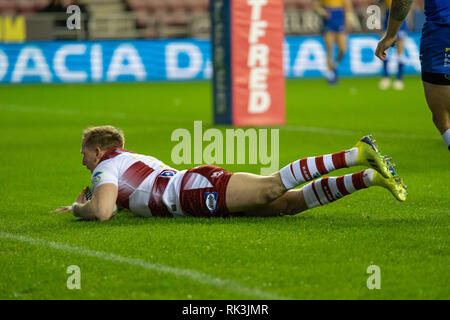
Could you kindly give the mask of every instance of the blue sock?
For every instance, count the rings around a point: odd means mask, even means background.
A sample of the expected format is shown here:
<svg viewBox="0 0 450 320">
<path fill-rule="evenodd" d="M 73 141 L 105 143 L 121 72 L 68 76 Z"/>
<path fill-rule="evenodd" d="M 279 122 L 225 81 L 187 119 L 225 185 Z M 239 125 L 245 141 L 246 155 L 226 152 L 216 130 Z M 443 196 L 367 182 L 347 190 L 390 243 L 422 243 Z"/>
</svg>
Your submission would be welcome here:
<svg viewBox="0 0 450 320">
<path fill-rule="evenodd" d="M 388 76 L 389 78 L 388 70 L 387 65 L 388 67 L 388 61 L 387 59 L 383 61 L 383 77 L 387 78 Z"/>
<path fill-rule="evenodd" d="M 401 62 L 399 62 L 398 65 L 397 80 L 402 80 L 403 76 L 403 68 L 404 64 Z"/>
</svg>

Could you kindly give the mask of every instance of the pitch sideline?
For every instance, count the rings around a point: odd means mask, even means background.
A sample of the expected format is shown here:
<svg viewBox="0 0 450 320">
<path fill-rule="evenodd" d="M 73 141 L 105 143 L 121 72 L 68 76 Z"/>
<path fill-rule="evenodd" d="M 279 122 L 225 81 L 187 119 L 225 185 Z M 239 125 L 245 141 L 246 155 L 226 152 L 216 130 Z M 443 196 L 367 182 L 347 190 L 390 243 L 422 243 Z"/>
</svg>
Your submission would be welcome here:
<svg viewBox="0 0 450 320">
<path fill-rule="evenodd" d="M 33 245 L 41 246 L 76 254 L 92 257 L 114 262 L 124 263 L 145 269 L 163 273 L 175 275 L 177 277 L 183 277 L 204 284 L 243 294 L 252 297 L 257 297 L 261 299 L 276 300 L 291 300 L 294 298 L 280 296 L 276 294 L 264 291 L 257 288 L 247 287 L 231 280 L 223 279 L 193 270 L 177 268 L 155 263 L 148 262 L 142 259 L 130 258 L 106 252 L 92 250 L 77 246 L 73 246 L 61 243 L 15 234 L 0 232 L 0 238 L 14 240 Z"/>
</svg>

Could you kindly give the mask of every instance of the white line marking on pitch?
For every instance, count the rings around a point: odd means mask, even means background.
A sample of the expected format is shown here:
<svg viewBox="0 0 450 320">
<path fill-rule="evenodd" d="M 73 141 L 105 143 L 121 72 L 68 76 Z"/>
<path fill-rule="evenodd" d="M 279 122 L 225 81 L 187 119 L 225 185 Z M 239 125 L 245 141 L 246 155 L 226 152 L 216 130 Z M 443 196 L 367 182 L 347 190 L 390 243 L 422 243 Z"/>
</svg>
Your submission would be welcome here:
<svg viewBox="0 0 450 320">
<path fill-rule="evenodd" d="M 200 283 L 213 286 L 243 294 L 252 297 L 256 297 L 261 299 L 278 300 L 290 300 L 294 298 L 280 296 L 276 294 L 264 291 L 257 288 L 250 288 L 234 281 L 219 278 L 203 273 L 188 269 L 184 269 L 172 267 L 156 263 L 152 263 L 141 259 L 130 258 L 106 252 L 92 250 L 77 246 L 73 246 L 61 243 L 9 233 L 0 232 L 0 238 L 15 240 L 34 245 L 48 247 L 54 249 L 115 262 L 125 263 L 131 265 L 153 271 L 175 275 L 175 276 L 187 278 Z"/>
</svg>

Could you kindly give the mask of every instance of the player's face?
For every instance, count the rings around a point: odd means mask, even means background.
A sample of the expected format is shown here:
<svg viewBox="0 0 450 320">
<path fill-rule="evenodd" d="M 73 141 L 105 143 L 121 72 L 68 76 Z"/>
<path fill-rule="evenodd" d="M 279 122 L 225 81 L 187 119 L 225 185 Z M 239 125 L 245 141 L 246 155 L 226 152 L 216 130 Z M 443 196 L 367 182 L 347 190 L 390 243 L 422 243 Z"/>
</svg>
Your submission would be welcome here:
<svg viewBox="0 0 450 320">
<path fill-rule="evenodd" d="M 83 165 L 87 167 L 92 173 L 93 171 L 97 165 L 101 157 L 97 149 L 99 148 L 92 148 L 88 147 L 83 144 L 82 145 L 81 152 L 83 155 L 83 162 L 82 160 Z"/>
</svg>

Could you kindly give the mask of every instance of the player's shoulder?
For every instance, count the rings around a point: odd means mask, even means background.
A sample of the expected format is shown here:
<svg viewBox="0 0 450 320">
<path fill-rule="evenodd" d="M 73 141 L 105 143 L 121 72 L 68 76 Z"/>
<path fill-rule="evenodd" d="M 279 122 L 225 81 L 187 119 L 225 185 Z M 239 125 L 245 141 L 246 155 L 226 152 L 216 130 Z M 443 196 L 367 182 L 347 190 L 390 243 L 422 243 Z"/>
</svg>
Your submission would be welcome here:
<svg viewBox="0 0 450 320">
<path fill-rule="evenodd" d="M 95 188 L 105 183 L 110 183 L 117 184 L 119 173 L 118 165 L 117 160 L 111 161 L 114 159 L 109 159 L 103 161 L 99 163 L 93 171 L 91 177 L 91 181 L 94 188 Z"/>
<path fill-rule="evenodd" d="M 123 159 L 132 158 L 137 153 L 123 149 L 118 148 L 114 148 L 106 152 L 100 161 L 98 165 L 99 168 L 109 167 L 113 167 L 119 165 L 125 160 Z"/>
<path fill-rule="evenodd" d="M 113 174 L 117 173 L 118 169 L 119 168 L 122 161 L 121 158 L 124 154 L 125 153 L 114 153 L 112 157 L 111 154 L 107 154 L 107 156 L 102 158 L 93 171 L 91 177 L 92 181 L 100 179 L 105 173 L 107 174 L 111 173 Z"/>
</svg>

